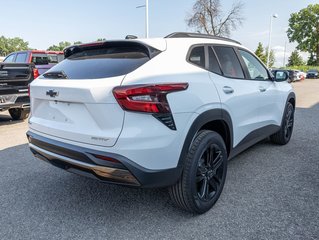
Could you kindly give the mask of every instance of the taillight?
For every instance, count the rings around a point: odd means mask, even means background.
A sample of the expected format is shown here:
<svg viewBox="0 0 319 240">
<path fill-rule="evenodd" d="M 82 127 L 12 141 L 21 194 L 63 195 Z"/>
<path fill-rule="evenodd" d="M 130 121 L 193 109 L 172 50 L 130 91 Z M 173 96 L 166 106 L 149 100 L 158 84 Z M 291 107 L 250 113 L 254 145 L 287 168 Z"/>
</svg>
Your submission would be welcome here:
<svg viewBox="0 0 319 240">
<path fill-rule="evenodd" d="M 113 93 L 120 106 L 125 110 L 130 111 L 150 113 L 156 118 L 172 130 L 176 130 L 174 121 L 169 104 L 167 100 L 167 94 L 174 92 L 186 90 L 188 87 L 188 83 L 172 83 L 168 84 L 144 85 L 121 86 L 113 88 Z"/>
<path fill-rule="evenodd" d="M 113 89 L 113 93 L 121 107 L 125 110 L 141 112 L 154 113 L 171 113 L 170 108 L 166 96 L 168 93 L 185 90 L 188 88 L 188 83 L 175 83 L 171 84 L 145 85 L 120 86 Z"/>
<path fill-rule="evenodd" d="M 38 76 L 39 78 L 39 72 L 37 68 L 34 68 L 33 71 L 33 76 L 35 80 Z"/>
</svg>

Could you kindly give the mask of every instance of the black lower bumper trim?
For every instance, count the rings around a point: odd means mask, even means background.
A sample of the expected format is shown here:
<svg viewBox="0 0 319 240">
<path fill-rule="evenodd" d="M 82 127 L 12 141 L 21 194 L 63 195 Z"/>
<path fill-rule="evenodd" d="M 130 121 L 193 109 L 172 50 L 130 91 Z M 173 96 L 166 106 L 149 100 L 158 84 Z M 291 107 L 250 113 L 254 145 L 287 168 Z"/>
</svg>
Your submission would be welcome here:
<svg viewBox="0 0 319 240">
<path fill-rule="evenodd" d="M 162 170 L 152 170 L 146 169 L 135 163 L 124 156 L 112 153 L 99 151 L 65 143 L 44 137 L 29 131 L 28 130 L 27 135 L 30 145 L 31 150 L 35 156 L 52 164 L 57 167 L 88 177 L 94 178 L 104 182 L 148 188 L 165 187 L 172 185 L 178 181 L 181 175 L 182 169 L 180 167 Z M 98 155 L 115 159 L 120 163 L 116 163 L 102 160 L 94 157 Z M 114 175 L 109 175 L 109 169 L 116 171 Z"/>
</svg>

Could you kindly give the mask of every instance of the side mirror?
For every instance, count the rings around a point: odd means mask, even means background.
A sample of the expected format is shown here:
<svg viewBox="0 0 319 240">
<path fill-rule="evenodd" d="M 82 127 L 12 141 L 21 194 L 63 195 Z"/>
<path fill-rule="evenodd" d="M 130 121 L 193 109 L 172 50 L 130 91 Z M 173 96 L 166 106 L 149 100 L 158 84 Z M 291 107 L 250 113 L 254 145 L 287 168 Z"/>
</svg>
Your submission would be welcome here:
<svg viewBox="0 0 319 240">
<path fill-rule="evenodd" d="M 277 70 L 274 74 L 274 81 L 279 82 L 287 81 L 289 78 L 288 72 L 283 70 Z"/>
</svg>

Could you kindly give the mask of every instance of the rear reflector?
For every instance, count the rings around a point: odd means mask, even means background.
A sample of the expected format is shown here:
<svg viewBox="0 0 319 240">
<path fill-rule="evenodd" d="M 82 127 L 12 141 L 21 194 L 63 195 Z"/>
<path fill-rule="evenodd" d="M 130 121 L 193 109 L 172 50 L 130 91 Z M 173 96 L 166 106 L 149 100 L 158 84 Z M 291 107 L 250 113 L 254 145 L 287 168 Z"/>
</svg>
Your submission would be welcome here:
<svg viewBox="0 0 319 240">
<path fill-rule="evenodd" d="M 186 90 L 188 87 L 188 83 L 171 83 L 169 84 L 145 85 L 122 86 L 113 88 L 113 93 L 115 97 L 120 105 L 124 110 L 141 112 L 152 113 L 171 113 L 171 112 L 166 96 L 168 93 Z"/>
<path fill-rule="evenodd" d="M 105 156 L 99 155 L 94 155 L 96 154 L 92 155 L 97 158 L 102 160 L 107 161 L 114 163 L 119 163 L 121 162 L 113 158 Z"/>
</svg>

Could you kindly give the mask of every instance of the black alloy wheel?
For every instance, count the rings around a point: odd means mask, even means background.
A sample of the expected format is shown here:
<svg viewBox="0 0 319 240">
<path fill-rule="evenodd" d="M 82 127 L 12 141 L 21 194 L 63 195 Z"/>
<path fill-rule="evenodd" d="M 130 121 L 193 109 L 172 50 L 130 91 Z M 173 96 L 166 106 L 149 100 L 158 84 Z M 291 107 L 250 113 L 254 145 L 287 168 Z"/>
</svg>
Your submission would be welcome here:
<svg viewBox="0 0 319 240">
<path fill-rule="evenodd" d="M 201 130 L 195 137 L 190 147 L 184 162 L 182 175 L 178 182 L 169 188 L 169 193 L 171 198 L 175 205 L 189 212 L 199 214 L 206 212 L 214 205 L 219 198 L 225 182 L 227 170 L 227 163 L 228 157 L 226 147 L 223 138 L 216 132 L 208 130 Z"/>
<path fill-rule="evenodd" d="M 222 152 L 218 145 L 214 144 L 209 144 L 203 153 L 201 157 L 198 162 L 197 173 L 196 177 L 197 193 L 198 198 L 203 201 L 209 201 L 218 193 L 221 186 L 223 174 L 223 169 L 222 165 L 223 161 L 223 157 Z"/>
</svg>

